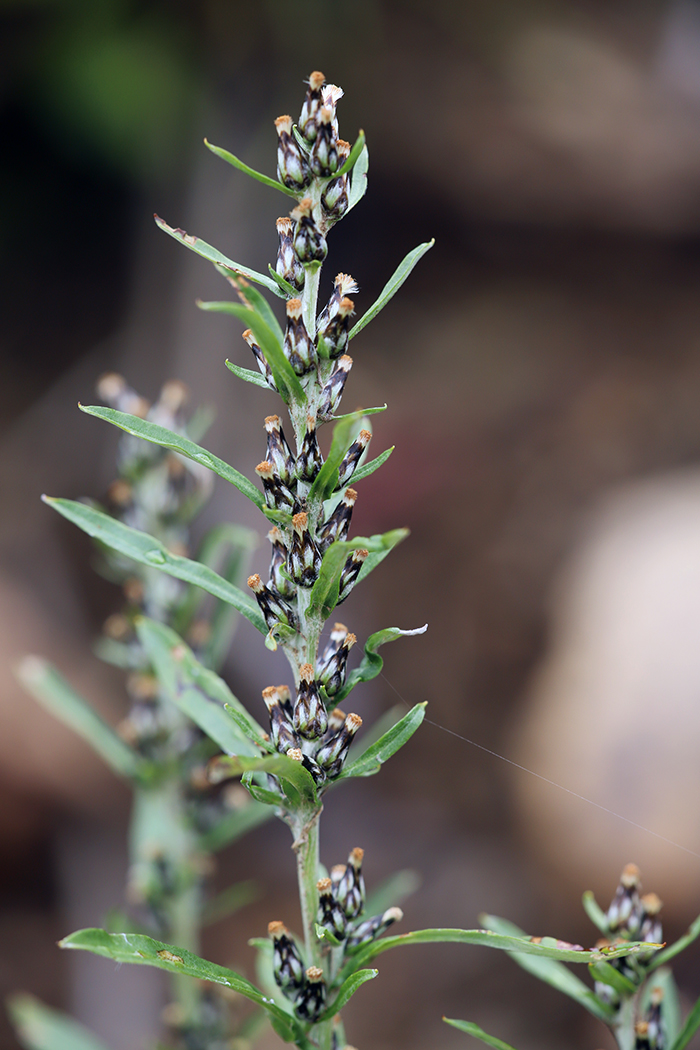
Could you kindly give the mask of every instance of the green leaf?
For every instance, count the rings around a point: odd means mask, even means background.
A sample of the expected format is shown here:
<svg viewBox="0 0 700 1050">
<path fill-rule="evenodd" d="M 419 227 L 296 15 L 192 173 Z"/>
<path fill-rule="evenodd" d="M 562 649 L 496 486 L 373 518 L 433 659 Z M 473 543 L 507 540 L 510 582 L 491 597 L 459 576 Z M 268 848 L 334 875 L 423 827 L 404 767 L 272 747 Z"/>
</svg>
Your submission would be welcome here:
<svg viewBox="0 0 700 1050">
<path fill-rule="evenodd" d="M 672 944 L 657 953 L 651 961 L 648 967 L 648 973 L 663 965 L 682 951 L 697 939 L 700 934 L 700 915 L 691 925 L 686 933 L 680 938 Z"/>
<path fill-rule="evenodd" d="M 639 1005 L 640 1016 L 644 1016 L 651 1002 L 651 998 L 655 988 L 659 988 L 663 994 L 661 1005 L 661 1019 L 665 1030 L 666 1046 L 670 1048 L 680 1033 L 681 1027 L 681 1016 L 679 992 L 670 967 L 664 967 L 655 971 L 653 979 L 646 981 Z"/>
<path fill-rule="evenodd" d="M 379 675 L 383 666 L 383 659 L 376 653 L 380 646 L 404 636 L 412 636 L 426 633 L 427 624 L 421 628 L 409 630 L 404 630 L 397 628 L 387 628 L 373 634 L 368 638 L 364 648 L 364 655 L 360 665 L 348 674 L 344 685 L 335 698 L 335 702 L 339 703 L 346 698 L 355 686 L 359 683 L 369 681 Z"/>
<path fill-rule="evenodd" d="M 365 969 L 354 973 L 345 980 L 339 989 L 336 997 L 323 1012 L 318 1019 L 319 1023 L 332 1018 L 335 1014 L 339 1013 L 362 984 L 378 976 L 379 971 L 375 969 Z"/>
<path fill-rule="evenodd" d="M 300 1040 L 298 1044 L 306 1050 L 311 1049 L 298 1022 L 274 1003 L 269 1001 L 252 983 L 234 971 L 203 959 L 182 948 L 160 942 L 144 935 L 132 934 L 109 934 L 102 930 L 93 928 L 80 930 L 61 940 L 58 945 L 63 948 L 86 950 L 121 963 L 132 963 L 151 966 L 162 969 L 172 974 L 182 974 L 228 987 L 264 1008 L 268 1014 L 293 1030 L 295 1039 Z"/>
<path fill-rule="evenodd" d="M 430 241 L 420 244 L 405 257 L 385 286 L 375 302 L 355 324 L 349 333 L 349 340 L 355 337 L 384 307 L 396 293 L 408 277 L 418 262 L 435 243 L 434 238 Z"/>
<path fill-rule="evenodd" d="M 298 399 L 305 399 L 305 394 L 297 376 L 284 353 L 283 347 L 273 332 L 257 311 L 241 304 L 227 301 L 204 302 L 198 301 L 197 306 L 204 311 L 219 312 L 235 316 L 251 329 L 269 365 L 279 392 L 283 399 L 288 400 L 288 391 L 292 392 Z"/>
<path fill-rule="evenodd" d="M 315 923 L 315 930 L 317 938 L 326 942 L 334 947 L 342 947 L 342 942 L 326 928 L 319 923 Z"/>
<path fill-rule="evenodd" d="M 244 305 L 258 312 L 264 322 L 270 329 L 280 344 L 284 343 L 284 333 L 272 309 L 264 295 L 255 287 L 242 278 L 230 275 L 225 269 L 221 268 L 222 273 L 236 290 Z"/>
<path fill-rule="evenodd" d="M 650 946 L 639 941 L 588 951 L 557 947 L 561 943 L 554 938 L 545 937 L 537 940 L 499 934 L 489 930 L 465 930 L 449 928 L 439 928 L 415 931 L 401 935 L 381 938 L 362 947 L 343 968 L 342 976 L 354 971 L 385 951 L 401 946 L 426 943 L 459 943 L 490 947 L 521 955 L 525 954 L 541 959 L 552 959 L 560 961 L 586 964 L 603 959 L 617 958 L 629 955 L 642 955 L 648 953 Z"/>
<path fill-rule="evenodd" d="M 374 549 L 368 548 L 370 551 L 369 555 L 365 560 L 358 576 L 358 583 L 362 582 L 384 559 L 396 545 L 404 540 L 409 534 L 408 528 L 400 528 L 389 531 L 382 536 L 383 543 L 381 549 Z"/>
<path fill-rule="evenodd" d="M 266 287 L 276 295 L 284 297 L 277 282 L 265 275 L 257 272 L 233 261 L 199 238 L 187 234 L 184 230 L 172 228 L 159 217 L 155 215 L 156 224 L 164 231 L 196 253 L 211 262 L 232 271 Z"/>
<path fill-rule="evenodd" d="M 573 999 L 600 1020 L 608 1023 L 613 1015 L 612 1008 L 603 1003 L 588 986 L 559 961 L 550 958 L 514 953 L 512 959 L 524 970 Z M 493 915 L 480 915 L 478 920 L 495 933 L 516 938 L 527 938 L 527 934 L 512 922 Z"/>
<path fill-rule="evenodd" d="M 219 700 L 214 698 L 202 689 L 200 684 L 205 675 L 198 672 L 196 680 L 189 669 L 195 665 L 199 666 L 194 655 L 174 631 L 164 625 L 140 616 L 136 625 L 138 636 L 152 663 L 160 684 L 168 699 L 224 751 L 230 754 L 244 754 L 257 757 L 259 751 L 226 712 Z M 222 679 L 218 692 L 229 690 Z M 231 698 L 240 706 L 231 693 Z M 209 676 L 214 676 L 214 672 L 209 672 Z"/>
<path fill-rule="evenodd" d="M 372 474 L 386 462 L 395 449 L 395 445 L 386 450 L 373 460 L 358 468 L 353 474 L 351 480 L 353 486 Z"/>
<path fill-rule="evenodd" d="M 202 922 L 204 926 L 210 925 L 233 914 L 242 908 L 256 900 L 262 895 L 255 881 L 247 880 L 232 885 L 205 903 L 202 914 Z"/>
<path fill-rule="evenodd" d="M 283 193 L 297 200 L 299 198 L 299 194 L 285 186 L 280 182 L 254 170 L 225 149 L 213 145 L 204 137 L 204 143 L 209 150 L 219 157 L 240 170 L 246 174 L 267 186 L 278 190 Z"/>
<path fill-rule="evenodd" d="M 42 496 L 43 501 L 98 541 L 141 564 L 160 569 L 167 574 L 188 583 L 194 584 L 237 609 L 243 615 L 263 634 L 267 635 L 267 629 L 256 602 L 238 588 L 207 567 L 187 558 L 173 554 L 161 542 L 145 533 L 125 525 L 91 506 L 72 500 Z"/>
<path fill-rule="evenodd" d="M 107 421 L 118 427 L 127 433 L 173 451 L 209 469 L 233 485 L 253 502 L 261 510 L 266 506 L 262 492 L 245 476 L 221 459 L 193 442 L 183 435 L 177 434 L 164 427 L 137 416 L 100 406 L 84 406 L 79 404 L 80 410 L 87 414 Z"/>
<path fill-rule="evenodd" d="M 10 996 L 7 1001 L 8 1011 L 19 1040 L 26 1050 L 107 1050 L 106 1045 L 85 1027 L 64 1013 L 47 1007 L 31 995 L 21 993 Z"/>
<path fill-rule="evenodd" d="M 68 726 L 90 745 L 115 773 L 130 779 L 146 778 L 152 767 L 118 735 L 50 663 L 37 656 L 27 656 L 21 660 L 16 670 L 17 676 L 26 690 L 58 719 Z"/>
<path fill-rule="evenodd" d="M 698 999 L 691 1010 L 675 1042 L 671 1045 L 670 1050 L 685 1050 L 694 1035 L 700 1026 L 700 999 Z"/>
<path fill-rule="evenodd" d="M 382 534 L 376 534 L 370 537 L 359 537 L 351 541 L 334 542 L 325 552 L 318 577 L 311 590 L 309 601 L 309 610 L 321 612 L 324 617 L 328 617 L 338 602 L 340 577 L 348 555 L 354 550 L 365 549 L 370 552 L 363 564 L 358 579 L 362 579 L 379 564 L 394 546 L 408 535 L 408 530 L 398 529 Z M 368 572 L 364 571 L 369 564 Z"/>
<path fill-rule="evenodd" d="M 285 299 L 298 297 L 298 291 L 284 278 L 278 274 L 271 264 L 268 264 L 268 269 L 272 278 L 278 287 L 278 295 Z"/>
<path fill-rule="evenodd" d="M 417 872 L 410 869 L 403 869 L 390 876 L 368 895 L 364 910 L 366 915 L 382 914 L 388 908 L 399 904 L 418 889 L 421 883 L 421 879 Z"/>
<path fill-rule="evenodd" d="M 359 413 L 363 416 L 368 416 L 382 412 L 387 410 L 387 405 L 386 403 L 382 406 L 380 406 L 358 410 L 336 416 L 331 416 L 332 420 L 337 422 L 355 416 Z"/>
<path fill-rule="evenodd" d="M 606 915 L 597 903 L 592 891 L 585 891 L 582 898 L 583 907 L 589 918 L 598 929 L 602 933 L 607 937 L 610 933 Z"/>
<path fill-rule="evenodd" d="M 476 1024 L 470 1022 L 443 1017 L 443 1021 L 452 1026 L 481 1041 L 497 1050 L 515 1050 L 511 1045 L 487 1033 Z"/>
<path fill-rule="evenodd" d="M 346 214 L 360 201 L 367 191 L 369 161 L 368 146 L 365 144 L 354 166 L 350 182 L 350 189 L 348 195 L 348 208 Z"/>
<path fill-rule="evenodd" d="M 226 359 L 225 364 L 234 374 L 243 380 L 264 389 L 269 392 L 272 392 L 270 387 L 260 372 L 258 372 L 241 367 Z"/>
<path fill-rule="evenodd" d="M 361 428 L 361 422 L 365 413 L 361 410 L 342 416 L 334 427 L 330 448 L 324 463 L 314 481 L 308 495 L 309 502 L 317 498 L 325 499 L 333 493 L 338 486 L 338 469 L 347 451 Z"/>
<path fill-rule="evenodd" d="M 364 130 L 360 129 L 358 136 L 347 158 L 340 169 L 337 170 L 331 177 L 331 179 L 339 178 L 352 170 L 355 166 L 361 154 L 365 148 L 365 135 Z"/>
<path fill-rule="evenodd" d="M 199 842 L 202 849 L 208 852 L 216 852 L 238 839 L 248 832 L 271 818 L 273 811 L 268 804 L 249 798 L 243 806 L 227 814 L 213 827 L 201 835 Z"/>
<path fill-rule="evenodd" d="M 589 964 L 589 971 L 593 979 L 603 983 L 615 990 L 618 994 L 624 997 L 628 997 L 635 994 L 638 989 L 636 985 L 620 971 L 615 968 L 605 960 Z"/>
<path fill-rule="evenodd" d="M 197 718 L 182 708 L 223 750 L 229 751 L 229 744 L 236 742 L 239 747 L 247 747 L 246 754 L 257 757 L 258 753 L 249 741 L 267 748 L 262 728 L 235 696 L 222 678 L 199 662 L 193 652 L 171 628 L 142 616 L 136 624 L 139 637 L 155 666 L 163 687 L 170 693 L 193 685 L 201 697 Z M 203 722 L 208 722 L 221 738 L 213 736 Z M 179 700 L 173 695 L 173 702 L 180 706 Z M 188 705 L 197 706 L 190 698 Z M 230 717 L 235 712 L 236 722 Z M 241 754 L 232 749 L 231 753 Z"/>
<path fill-rule="evenodd" d="M 316 807 L 318 802 L 314 780 L 302 764 L 284 754 L 277 754 L 251 758 L 244 756 L 221 756 L 213 759 L 210 765 L 210 778 L 214 783 L 227 777 L 239 776 L 248 771 L 255 772 L 260 771 L 275 775 L 290 783 L 301 796 L 305 803 Z"/>
<path fill-rule="evenodd" d="M 424 719 L 427 702 L 423 702 L 414 706 L 408 713 L 377 741 L 371 745 L 353 762 L 345 766 L 337 780 L 352 777 L 370 776 L 378 772 L 381 765 L 400 749 L 411 737 Z"/>
</svg>

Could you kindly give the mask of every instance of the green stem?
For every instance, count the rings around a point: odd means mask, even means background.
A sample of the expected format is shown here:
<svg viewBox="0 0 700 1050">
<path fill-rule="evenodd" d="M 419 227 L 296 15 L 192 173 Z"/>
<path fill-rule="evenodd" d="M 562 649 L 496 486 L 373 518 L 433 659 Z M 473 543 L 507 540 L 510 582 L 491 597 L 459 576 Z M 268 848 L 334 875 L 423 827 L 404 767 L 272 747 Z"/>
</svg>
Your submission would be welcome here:
<svg viewBox="0 0 700 1050">
<path fill-rule="evenodd" d="M 305 810 L 296 814 L 292 827 L 295 838 L 294 847 L 297 858 L 297 870 L 302 918 L 307 959 L 308 965 L 323 967 L 322 946 L 315 933 L 315 924 L 318 905 L 318 893 L 316 885 L 319 877 L 319 821 L 321 809 L 312 814 Z"/>
</svg>

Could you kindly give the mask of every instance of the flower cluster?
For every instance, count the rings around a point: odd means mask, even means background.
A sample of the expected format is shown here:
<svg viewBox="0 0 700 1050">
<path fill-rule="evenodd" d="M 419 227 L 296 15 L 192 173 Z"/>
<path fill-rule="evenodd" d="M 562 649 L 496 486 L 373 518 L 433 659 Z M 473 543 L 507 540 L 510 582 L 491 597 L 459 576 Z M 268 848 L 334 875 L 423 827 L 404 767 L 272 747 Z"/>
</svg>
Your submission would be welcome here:
<svg viewBox="0 0 700 1050">
<path fill-rule="evenodd" d="M 623 869 L 618 886 L 605 916 L 606 937 L 597 943 L 596 948 L 603 948 L 621 941 L 637 941 L 660 944 L 663 935 L 660 917 L 662 902 L 654 892 L 641 894 L 640 872 L 636 864 L 629 864 Z M 644 954 L 611 959 L 608 965 L 620 975 L 618 987 L 601 980 L 595 981 L 595 991 L 599 999 L 619 1014 L 631 994 L 635 995 L 645 978 L 654 954 Z M 661 1009 L 664 989 L 655 986 L 640 1017 L 634 1022 L 635 1050 L 666 1050 L 667 1044 Z"/>
<path fill-rule="evenodd" d="M 392 907 L 370 918 L 363 918 L 365 906 L 365 884 L 362 872 L 363 850 L 357 847 L 350 852 L 347 863 L 334 866 L 328 876 L 317 881 L 318 900 L 317 929 L 339 956 L 335 960 L 336 968 L 342 965 L 345 956 L 384 933 L 394 922 L 401 921 L 403 914 L 400 908 Z M 299 947 L 283 923 L 277 921 L 269 923 L 268 932 L 273 942 L 273 970 L 276 982 L 286 997 L 293 1001 L 295 1012 L 299 1018 L 314 1021 L 323 1010 L 326 1000 L 326 986 L 322 969 L 314 966 L 305 969 Z"/>
</svg>

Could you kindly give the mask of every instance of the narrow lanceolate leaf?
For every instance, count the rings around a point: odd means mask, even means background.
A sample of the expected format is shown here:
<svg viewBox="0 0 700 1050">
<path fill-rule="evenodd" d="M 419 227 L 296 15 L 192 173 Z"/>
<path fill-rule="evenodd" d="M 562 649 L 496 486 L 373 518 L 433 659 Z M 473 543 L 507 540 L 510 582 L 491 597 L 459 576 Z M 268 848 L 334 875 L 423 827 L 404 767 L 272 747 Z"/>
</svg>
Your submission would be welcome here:
<svg viewBox="0 0 700 1050">
<path fill-rule="evenodd" d="M 534 939 L 503 935 L 486 929 L 466 930 L 447 928 L 439 928 L 415 931 L 392 937 L 381 938 L 361 948 L 345 966 L 341 974 L 343 978 L 349 973 L 363 966 L 377 956 L 388 950 L 406 945 L 450 942 L 484 946 L 543 959 L 586 964 L 603 959 L 617 958 L 629 955 L 645 954 L 654 949 L 649 944 L 638 942 L 592 950 L 576 950 L 571 947 L 556 947 L 564 943 L 554 938 L 546 937 Z"/>
<path fill-rule="evenodd" d="M 228 987 L 265 1009 L 268 1014 L 293 1030 L 295 1038 L 301 1040 L 298 1045 L 308 1049 L 309 1044 L 296 1020 L 267 998 L 249 981 L 234 971 L 203 959 L 182 948 L 160 942 L 144 935 L 132 934 L 110 934 L 100 929 L 82 929 L 61 940 L 58 945 L 63 948 L 85 950 L 120 963 L 132 963 L 160 968 L 172 974 L 182 974 Z"/>
<path fill-rule="evenodd" d="M 236 289 L 243 304 L 257 311 L 275 336 L 281 345 L 284 340 L 284 333 L 276 317 L 265 296 L 254 286 L 244 279 L 230 274 L 223 268 L 219 268 L 222 275 L 226 276 L 232 286 Z"/>
<path fill-rule="evenodd" d="M 278 295 L 282 298 L 288 299 L 297 297 L 298 293 L 296 289 L 284 278 L 278 274 L 271 264 L 268 264 L 268 270 L 271 277 L 278 286 Z"/>
<path fill-rule="evenodd" d="M 237 376 L 243 380 L 259 387 L 267 391 L 272 392 L 270 387 L 260 372 L 257 372 L 241 367 L 226 359 L 225 363 L 227 368 Z"/>
<path fill-rule="evenodd" d="M 62 1012 L 48 1008 L 33 996 L 26 994 L 16 994 L 7 999 L 7 1008 L 19 1041 L 26 1050 L 107 1050 L 106 1044 L 81 1024 Z"/>
<path fill-rule="evenodd" d="M 27 656 L 17 666 L 17 676 L 28 692 L 56 717 L 84 739 L 117 774 L 131 779 L 146 776 L 151 767 L 149 763 L 130 747 L 71 686 L 51 664 L 36 656 Z"/>
<path fill-rule="evenodd" d="M 361 428 L 361 423 L 365 414 L 363 409 L 340 417 L 334 428 L 330 448 L 325 460 L 309 491 L 309 500 L 313 500 L 319 497 L 324 500 L 330 496 L 338 486 L 338 469 L 349 447 Z"/>
<path fill-rule="evenodd" d="M 348 212 L 360 201 L 367 191 L 368 179 L 369 159 L 368 148 L 365 144 L 356 162 L 351 175 L 350 188 L 348 196 Z"/>
<path fill-rule="evenodd" d="M 155 215 L 156 224 L 167 233 L 193 251 L 209 261 L 226 269 L 232 271 L 266 287 L 275 294 L 282 297 L 282 293 L 277 283 L 272 278 L 244 266 L 231 260 L 216 249 L 199 238 L 187 234 L 185 230 L 172 228 L 159 217 Z"/>
<path fill-rule="evenodd" d="M 141 617 L 137 623 L 138 636 L 152 663 L 161 686 L 167 697 L 212 740 L 224 751 L 230 754 L 257 756 L 258 750 L 226 712 L 220 701 L 211 697 L 199 685 L 200 675 L 196 681 L 188 669 L 197 663 L 193 654 L 174 631 L 160 623 Z M 222 689 L 229 691 L 224 682 L 220 680 Z M 240 703 L 230 694 L 234 703 Z M 213 677 L 215 672 L 208 672 Z"/>
<path fill-rule="evenodd" d="M 202 914 L 202 925 L 210 925 L 233 914 L 239 910 L 260 897 L 260 889 L 251 879 L 234 884 L 205 903 Z"/>
<path fill-rule="evenodd" d="M 318 923 L 315 923 L 315 931 L 318 939 L 324 941 L 334 947 L 342 947 L 342 942 L 336 937 L 329 930 Z"/>
<path fill-rule="evenodd" d="M 108 421 L 129 434 L 173 451 L 211 470 L 219 476 L 232 484 L 262 510 L 265 505 L 263 494 L 249 479 L 227 463 L 198 445 L 183 435 L 177 434 L 160 425 L 133 415 L 101 406 L 84 406 L 79 404 L 80 410 L 89 415 Z"/>
<path fill-rule="evenodd" d="M 601 1001 L 595 994 L 593 990 L 561 963 L 555 959 L 538 957 L 522 954 L 513 954 L 512 959 L 526 971 L 573 999 L 600 1020 L 608 1023 L 612 1016 L 612 1009 Z M 482 915 L 478 918 L 486 927 L 496 933 L 517 938 L 527 938 L 525 932 L 512 922 L 492 915 Z"/>
<path fill-rule="evenodd" d="M 382 406 L 373 407 L 354 411 L 350 413 L 346 413 L 331 417 L 335 422 L 340 421 L 359 414 L 362 416 L 369 416 L 381 412 L 386 411 L 387 407 L 386 403 Z"/>
<path fill-rule="evenodd" d="M 391 549 L 407 535 L 407 530 L 398 529 L 384 534 L 376 534 L 370 537 L 359 537 L 351 541 L 344 541 L 333 543 L 324 554 L 319 575 L 311 591 L 309 606 L 311 610 L 320 611 L 324 617 L 328 617 L 338 602 L 340 577 L 347 557 L 354 550 L 365 549 L 370 552 L 363 565 L 359 578 L 363 578 L 362 572 L 371 558 L 378 559 L 371 564 L 372 569 L 388 554 Z"/>
<path fill-rule="evenodd" d="M 367 898 L 364 911 L 366 915 L 382 914 L 387 908 L 401 904 L 404 900 L 418 889 L 421 883 L 418 873 L 410 869 L 404 869 L 394 873 L 383 882 L 373 889 Z"/>
<path fill-rule="evenodd" d="M 414 706 L 403 718 L 371 745 L 353 762 L 345 766 L 338 779 L 352 777 L 369 776 L 378 772 L 382 764 L 402 747 L 412 736 L 423 721 L 427 702 L 423 702 Z"/>
<path fill-rule="evenodd" d="M 231 777 L 240 776 L 247 772 L 264 772 L 275 775 L 291 784 L 307 804 L 317 805 L 317 797 L 315 784 L 311 776 L 301 763 L 283 754 L 272 754 L 264 757 L 252 758 L 241 756 L 221 756 L 212 760 L 209 767 L 212 782 Z"/>
<path fill-rule="evenodd" d="M 654 957 L 648 967 L 649 972 L 663 965 L 669 961 L 697 939 L 700 934 L 700 915 L 691 925 L 686 933 L 680 938 L 672 944 L 660 951 Z"/>
<path fill-rule="evenodd" d="M 264 636 L 267 630 L 257 604 L 239 588 L 225 580 L 211 569 L 185 557 L 173 554 L 159 541 L 145 533 L 125 525 L 91 506 L 72 500 L 42 496 L 45 502 L 96 540 L 139 563 L 156 568 L 176 578 L 195 585 L 234 607 L 254 625 Z"/>
<path fill-rule="evenodd" d="M 276 189 L 285 194 L 297 200 L 300 195 L 285 186 L 277 180 L 258 172 L 247 165 L 234 155 L 222 148 L 213 145 L 205 138 L 204 143 L 211 152 L 256 180 L 269 187 Z"/>
<path fill-rule="evenodd" d="M 698 999 L 694 1005 L 689 1015 L 678 1036 L 671 1046 L 669 1050 L 685 1050 L 696 1032 L 700 1027 L 700 999 Z"/>
<path fill-rule="evenodd" d="M 667 1048 L 671 1048 L 681 1031 L 681 1013 L 679 992 L 670 967 L 663 967 L 655 971 L 653 979 L 646 982 L 639 1005 L 639 1014 L 643 1017 L 651 1002 L 651 998 L 655 988 L 660 988 L 662 992 L 661 1009 L 661 1017 L 665 1030 Z"/>
<path fill-rule="evenodd" d="M 361 129 L 355 142 L 347 158 L 340 169 L 335 172 L 331 177 L 333 179 L 340 177 L 351 171 L 356 165 L 361 154 L 365 148 L 365 132 Z"/>
<path fill-rule="evenodd" d="M 597 903 L 592 891 L 585 891 L 582 898 L 583 907 L 589 918 L 600 931 L 607 937 L 609 933 L 609 929 L 606 915 Z"/>
<path fill-rule="evenodd" d="M 465 1033 L 498 1050 L 515 1050 L 511 1045 L 487 1033 L 476 1024 L 470 1022 L 443 1017 L 443 1020 L 448 1024 Z"/>
<path fill-rule="evenodd" d="M 237 317 L 246 327 L 251 329 L 268 362 L 280 394 L 288 401 L 288 390 L 302 400 L 305 396 L 299 380 L 285 355 L 281 344 L 269 326 L 257 311 L 240 303 L 225 301 L 203 302 L 198 300 L 197 305 L 201 310 L 229 314 Z"/>
<path fill-rule="evenodd" d="M 341 1011 L 360 986 L 368 981 L 373 979 L 378 975 L 379 971 L 375 969 L 365 969 L 354 973 L 344 981 L 339 990 L 336 997 L 323 1012 L 318 1019 L 320 1021 L 328 1020 Z"/>
<path fill-rule="evenodd" d="M 352 474 L 352 482 L 353 486 L 360 481 L 371 475 L 386 462 L 394 450 L 395 446 L 392 446 L 374 459 L 360 467 Z"/>
<path fill-rule="evenodd" d="M 178 680 L 193 684 L 213 704 L 222 709 L 229 726 L 233 725 L 230 712 L 236 711 L 237 719 L 236 723 L 248 739 L 258 743 L 263 737 L 263 729 L 232 692 L 224 680 L 210 669 L 202 665 L 191 650 L 173 630 L 164 625 L 143 617 L 137 623 L 138 633 L 149 654 L 161 660 L 164 678 L 169 686 Z"/>
<path fill-rule="evenodd" d="M 388 628 L 372 634 L 368 639 L 364 648 L 364 655 L 359 666 L 351 671 L 348 675 L 345 683 L 335 699 L 335 703 L 341 703 L 358 683 L 369 681 L 376 677 L 381 671 L 383 666 L 383 659 L 379 656 L 377 651 L 380 646 L 404 636 L 412 636 L 426 633 L 427 624 L 420 628 L 409 630 L 404 630 L 397 628 Z"/>
<path fill-rule="evenodd" d="M 202 849 L 207 852 L 216 852 L 233 842 L 259 825 L 270 819 L 274 812 L 269 805 L 251 798 L 242 807 L 231 812 L 222 817 L 219 822 L 200 837 L 199 842 Z"/>
<path fill-rule="evenodd" d="M 383 544 L 382 549 L 376 550 L 370 550 L 369 556 L 365 560 L 360 571 L 358 578 L 358 583 L 364 580 L 384 559 L 396 545 L 404 540 L 409 534 L 409 530 L 405 528 L 399 528 L 383 534 Z"/>
<path fill-rule="evenodd" d="M 396 293 L 408 277 L 418 262 L 435 243 L 434 238 L 430 241 L 423 243 L 411 251 L 400 264 L 381 292 L 377 300 L 355 324 L 348 334 L 350 340 L 361 331 L 384 307 Z"/>
<path fill-rule="evenodd" d="M 589 971 L 594 981 L 602 982 L 619 994 L 626 997 L 634 995 L 637 990 L 637 986 L 622 973 L 606 961 L 598 961 L 589 965 Z"/>
</svg>

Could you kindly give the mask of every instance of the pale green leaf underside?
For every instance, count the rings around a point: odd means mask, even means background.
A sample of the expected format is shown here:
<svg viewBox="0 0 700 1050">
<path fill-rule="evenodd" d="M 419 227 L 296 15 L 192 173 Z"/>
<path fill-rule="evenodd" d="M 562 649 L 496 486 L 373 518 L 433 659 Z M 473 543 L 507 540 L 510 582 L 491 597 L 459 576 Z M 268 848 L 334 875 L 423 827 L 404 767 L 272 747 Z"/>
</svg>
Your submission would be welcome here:
<svg viewBox="0 0 700 1050">
<path fill-rule="evenodd" d="M 608 1022 L 612 1015 L 611 1009 L 601 1002 L 591 988 L 570 971 L 559 961 L 555 959 L 522 954 L 513 954 L 514 961 L 529 973 L 573 999 L 600 1020 Z M 479 916 L 479 920 L 487 927 L 497 933 L 516 938 L 527 938 L 527 934 L 514 923 L 496 916 L 486 914 Z"/>
<path fill-rule="evenodd" d="M 166 626 L 143 617 L 137 622 L 137 634 L 152 663 L 161 686 L 170 701 L 176 706 L 225 752 L 235 754 L 257 755 L 257 751 L 249 739 L 242 734 L 236 724 L 225 711 L 223 705 L 206 694 L 188 673 L 185 661 L 197 663 L 194 656 L 177 634 Z M 235 701 L 232 693 L 230 698 Z"/>
<path fill-rule="evenodd" d="M 446 1023 L 492 1047 L 496 1050 L 515 1050 L 511 1045 L 487 1033 L 477 1025 L 471 1022 L 452 1019 L 442 1017 Z"/>
<path fill-rule="evenodd" d="M 160 942 L 144 935 L 132 934 L 110 934 L 100 929 L 90 928 L 77 931 L 59 942 L 61 948 L 86 950 L 121 963 L 132 963 L 156 967 L 173 974 L 182 974 L 228 987 L 264 1008 L 271 1016 L 276 1018 L 284 1024 L 293 1026 L 299 1038 L 304 1038 L 300 1026 L 292 1017 L 268 999 L 250 982 L 234 971 L 203 959 L 181 948 Z M 305 1039 L 302 1045 L 309 1046 Z"/>
<path fill-rule="evenodd" d="M 270 277 L 253 270 L 231 260 L 216 249 L 199 238 L 187 234 L 184 230 L 177 228 L 171 228 L 166 222 L 156 215 L 154 217 L 157 225 L 168 234 L 202 257 L 210 261 L 262 285 L 279 297 L 285 297 L 283 293 L 276 282 Z"/>
<path fill-rule="evenodd" d="M 132 779 L 146 773 L 151 766 L 128 745 L 72 687 L 50 663 L 36 656 L 27 656 L 17 666 L 17 676 L 27 691 L 56 717 L 86 741 L 117 774 Z"/>
<path fill-rule="evenodd" d="M 380 766 L 401 748 L 415 732 L 424 719 L 427 702 L 423 702 L 416 705 L 388 731 L 372 744 L 353 762 L 345 766 L 338 779 L 354 777 L 370 776 L 379 771 Z"/>
<path fill-rule="evenodd" d="M 355 324 L 349 333 L 349 340 L 355 337 L 387 304 L 406 280 L 419 261 L 434 244 L 434 238 L 430 241 L 422 243 L 410 252 L 403 260 L 385 286 L 375 302 Z"/>
<path fill-rule="evenodd" d="M 212 781 L 228 776 L 239 776 L 247 772 L 264 772 L 275 775 L 292 784 L 306 802 L 317 805 L 316 787 L 312 777 L 302 764 L 284 754 L 271 754 L 263 757 L 223 756 L 214 759 L 210 765 Z"/>
<path fill-rule="evenodd" d="M 349 154 L 342 166 L 331 177 L 331 179 L 339 178 L 352 170 L 357 163 L 361 154 L 365 148 L 365 132 L 360 128 L 357 139 L 353 145 Z"/>
<path fill-rule="evenodd" d="M 7 1000 L 8 1011 L 20 1042 L 28 1050 L 107 1050 L 106 1044 L 85 1027 L 66 1014 L 46 1006 L 33 996 L 26 994 L 15 994 Z"/>
<path fill-rule="evenodd" d="M 210 143 L 204 137 L 204 143 L 208 149 L 216 155 L 230 164 L 256 180 L 269 187 L 276 189 L 285 194 L 298 200 L 299 194 L 283 185 L 282 183 L 263 174 L 250 167 L 228 151 Z"/>
<path fill-rule="evenodd" d="M 267 630 L 257 604 L 242 591 L 209 568 L 195 561 L 169 552 L 162 543 L 145 533 L 127 526 L 96 509 L 80 502 L 43 496 L 45 502 L 96 540 L 139 563 L 156 568 L 176 578 L 195 585 L 234 607 L 254 625 L 264 636 Z"/>
<path fill-rule="evenodd" d="M 171 450 L 211 470 L 219 476 L 233 485 L 253 502 L 261 511 L 265 505 L 263 494 L 249 479 L 227 463 L 182 435 L 177 434 L 164 427 L 137 416 L 100 406 L 84 406 L 79 404 L 80 410 L 87 414 L 107 421 L 131 435 Z"/>
<path fill-rule="evenodd" d="M 369 162 L 368 146 L 365 144 L 355 164 L 351 175 L 350 184 L 350 189 L 348 195 L 348 213 L 360 201 L 367 191 Z"/>
</svg>

